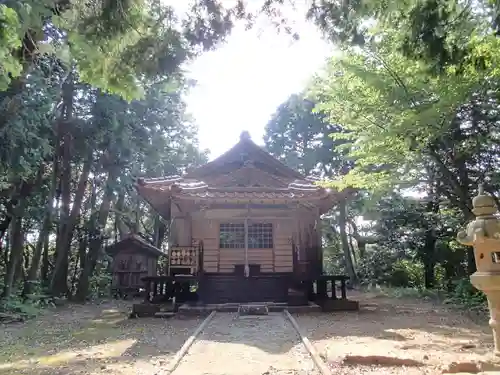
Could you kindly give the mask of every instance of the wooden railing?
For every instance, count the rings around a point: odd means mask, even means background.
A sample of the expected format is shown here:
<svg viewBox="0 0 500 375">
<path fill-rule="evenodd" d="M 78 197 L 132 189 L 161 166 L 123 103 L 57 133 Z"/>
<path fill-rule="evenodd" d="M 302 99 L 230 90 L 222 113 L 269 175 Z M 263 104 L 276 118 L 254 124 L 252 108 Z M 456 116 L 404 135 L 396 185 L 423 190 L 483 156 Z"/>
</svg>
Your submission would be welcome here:
<svg viewBox="0 0 500 375">
<path fill-rule="evenodd" d="M 180 303 L 185 302 L 193 298 L 193 294 L 197 294 L 192 292 L 191 288 L 196 278 L 189 276 L 180 276 L 149 276 L 142 278 L 145 289 L 145 302 L 150 303 L 161 303 L 169 301 L 174 297 L 176 298 L 176 302 Z"/>
<path fill-rule="evenodd" d="M 197 275 L 199 271 L 202 266 L 202 249 L 200 245 L 194 245 L 192 246 L 173 246 L 169 249 L 168 270 L 168 274 L 172 276 L 173 274 L 172 269 L 177 271 L 182 270 L 191 275 Z"/>
<path fill-rule="evenodd" d="M 340 299 L 345 300 L 347 299 L 347 281 L 350 277 L 343 275 L 322 275 L 309 282 L 308 286 L 309 290 L 308 294 L 312 300 L 325 300 L 327 299 L 336 300 Z M 337 295 L 337 287 L 340 287 L 340 296 Z"/>
</svg>

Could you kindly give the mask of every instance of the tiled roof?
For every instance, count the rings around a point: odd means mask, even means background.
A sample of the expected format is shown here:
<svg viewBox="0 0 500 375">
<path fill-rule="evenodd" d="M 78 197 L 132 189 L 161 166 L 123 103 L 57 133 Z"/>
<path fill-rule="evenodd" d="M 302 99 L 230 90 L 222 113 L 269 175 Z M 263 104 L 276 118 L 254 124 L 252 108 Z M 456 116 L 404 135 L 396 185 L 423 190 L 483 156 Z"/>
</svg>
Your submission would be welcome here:
<svg viewBox="0 0 500 375">
<path fill-rule="evenodd" d="M 166 190 L 187 191 L 202 190 L 204 191 L 208 189 L 230 191 L 248 191 L 252 192 L 265 191 L 289 191 L 294 192 L 303 191 L 314 192 L 324 190 L 314 183 L 316 182 L 312 179 L 296 180 L 288 184 L 288 187 L 284 188 L 262 187 L 255 187 L 251 186 L 245 187 L 227 187 L 223 188 L 217 187 L 211 187 L 203 181 L 191 179 L 185 179 L 179 176 L 170 176 L 172 177 L 158 178 L 153 178 L 145 180 L 139 180 L 139 185 L 152 188 L 156 190 Z"/>
<path fill-rule="evenodd" d="M 311 192 L 278 192 L 238 191 L 214 191 L 207 190 L 203 191 L 198 191 L 188 192 L 182 191 L 179 195 L 185 196 L 189 196 L 195 198 L 212 198 L 247 199 L 297 199 L 311 197 L 320 196 L 319 191 L 314 191 L 312 195 Z"/>
<path fill-rule="evenodd" d="M 229 150 L 214 160 L 189 172 L 187 175 L 190 177 L 199 178 L 203 178 L 212 174 L 223 166 L 238 160 L 242 160 L 243 155 L 254 162 L 259 162 L 265 165 L 279 175 L 291 178 L 304 178 L 298 171 L 293 170 L 277 159 L 261 147 L 254 143 L 247 132 L 243 132 L 240 137 L 240 141 Z"/>
<path fill-rule="evenodd" d="M 183 188 L 176 185 L 171 187 L 148 186 L 142 187 L 152 193 L 156 191 L 170 196 L 198 198 L 202 199 L 286 199 L 291 200 L 313 198 L 311 199 L 327 197 L 330 193 L 328 190 L 317 187 L 307 189 L 303 188 L 292 187 L 279 189 L 259 188 L 213 188 L 209 187 L 189 188 Z"/>
<path fill-rule="evenodd" d="M 149 243 L 144 239 L 138 235 L 133 233 L 129 234 L 119 241 L 115 243 L 110 245 L 106 247 L 106 252 L 112 256 L 126 248 L 131 250 L 131 247 L 144 252 L 149 253 L 154 256 L 162 256 L 166 254 L 161 250 Z"/>
</svg>

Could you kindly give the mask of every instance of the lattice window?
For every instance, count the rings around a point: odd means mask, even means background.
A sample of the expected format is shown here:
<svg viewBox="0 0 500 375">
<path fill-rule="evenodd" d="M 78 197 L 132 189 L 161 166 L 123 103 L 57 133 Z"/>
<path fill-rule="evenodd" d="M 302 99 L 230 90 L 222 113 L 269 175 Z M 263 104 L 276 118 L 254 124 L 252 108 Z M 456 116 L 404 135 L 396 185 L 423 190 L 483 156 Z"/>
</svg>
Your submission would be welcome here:
<svg viewBox="0 0 500 375">
<path fill-rule="evenodd" d="M 224 249 L 227 248 L 245 248 L 245 229 L 244 224 L 237 224 L 221 223 L 220 225 L 219 240 L 220 248 Z"/>
<path fill-rule="evenodd" d="M 248 226 L 248 248 L 252 249 L 273 249 L 273 227 L 271 223 L 256 223 Z"/>
</svg>

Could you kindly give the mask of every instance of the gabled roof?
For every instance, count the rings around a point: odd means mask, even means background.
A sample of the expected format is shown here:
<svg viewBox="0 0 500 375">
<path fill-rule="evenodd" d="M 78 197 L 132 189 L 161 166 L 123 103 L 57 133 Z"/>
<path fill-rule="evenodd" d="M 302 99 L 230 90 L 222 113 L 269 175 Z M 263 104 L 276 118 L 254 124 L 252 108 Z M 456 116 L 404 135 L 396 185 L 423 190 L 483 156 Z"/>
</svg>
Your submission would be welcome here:
<svg viewBox="0 0 500 375">
<path fill-rule="evenodd" d="M 115 243 L 106 247 L 105 251 L 112 257 L 124 250 L 130 249 L 138 252 L 136 253 L 145 253 L 157 257 L 161 256 L 166 255 L 163 251 L 154 246 L 138 235 L 131 233 L 126 236 L 126 237 Z"/>
<path fill-rule="evenodd" d="M 270 187 L 283 188 L 287 187 L 289 183 L 294 181 L 295 179 L 276 176 L 264 170 L 256 168 L 252 162 L 247 162 L 240 168 L 222 175 L 218 174 L 213 176 L 206 176 L 203 180 L 208 185 L 222 187 L 236 187 L 240 186 L 255 187 Z"/>
<path fill-rule="evenodd" d="M 250 161 L 257 167 L 279 177 L 284 177 L 296 179 L 305 179 L 305 176 L 287 166 L 252 141 L 248 132 L 245 131 L 241 133 L 239 142 L 229 150 L 214 160 L 187 173 L 185 178 L 203 179 L 207 176 L 226 173 L 231 169 L 237 169 L 242 166 L 245 162 Z"/>
<path fill-rule="evenodd" d="M 217 200 L 225 202 L 243 202 L 265 204 L 280 201 L 288 203 L 299 203 L 312 207 L 316 206 L 323 212 L 328 211 L 336 200 L 338 193 L 317 185 L 315 179 L 305 177 L 298 172 L 288 167 L 276 159 L 252 141 L 247 132 L 243 132 L 238 143 L 227 152 L 215 160 L 193 170 L 189 172 L 184 176 L 173 176 L 145 179 L 138 179 L 136 186 L 138 193 L 165 218 L 169 220 L 172 197 L 179 200 L 186 199 L 202 202 L 213 203 Z"/>
</svg>

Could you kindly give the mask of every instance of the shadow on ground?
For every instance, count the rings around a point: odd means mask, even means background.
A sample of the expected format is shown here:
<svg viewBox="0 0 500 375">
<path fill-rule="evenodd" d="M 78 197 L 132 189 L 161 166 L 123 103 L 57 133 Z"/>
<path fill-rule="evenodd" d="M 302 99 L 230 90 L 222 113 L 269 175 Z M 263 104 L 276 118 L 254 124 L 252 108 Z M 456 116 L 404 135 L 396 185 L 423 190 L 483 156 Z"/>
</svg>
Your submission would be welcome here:
<svg viewBox="0 0 500 375">
<path fill-rule="evenodd" d="M 486 319 L 478 324 L 465 314 L 444 305 L 420 300 L 388 298 L 366 293 L 368 294 L 356 294 L 352 297 L 360 301 L 360 312 L 341 312 L 322 314 L 295 315 L 302 330 L 314 344 L 323 357 L 332 362 L 339 362 L 348 355 L 374 356 L 381 355 L 412 359 L 423 362 L 430 366 L 439 366 L 453 361 L 472 360 L 483 360 L 490 357 L 493 344 L 491 332 Z"/>
<path fill-rule="evenodd" d="M 51 311 L 38 319 L 24 323 L 0 327 L 0 375 L 14 374 L 39 375 L 102 374 L 135 375 L 142 373 L 154 374 L 160 367 L 165 366 L 199 324 L 202 319 L 175 319 L 165 320 L 153 318 L 127 319 L 132 302 L 112 301 L 106 303 L 67 307 Z M 361 301 L 361 311 L 355 312 L 295 315 L 302 330 L 328 360 L 332 360 L 345 353 L 358 354 L 372 354 L 393 352 L 406 355 L 421 360 L 430 354 L 434 364 L 459 356 L 482 356 L 491 351 L 492 341 L 487 321 L 480 325 L 464 315 L 439 305 L 420 301 L 385 298 L 376 298 L 372 295 L 358 294 L 352 297 Z M 281 320 L 271 322 L 258 319 L 241 320 L 213 332 L 208 331 L 201 335 L 200 339 L 213 342 L 241 344 L 242 349 L 252 347 L 271 354 L 283 354 L 300 344 L 298 337 L 290 338 L 291 325 L 283 320 L 288 327 L 272 326 Z M 244 334 L 235 335 L 235 327 L 243 327 Z"/>
<path fill-rule="evenodd" d="M 35 320 L 20 324 L 0 326 L 0 375 L 22 374 L 37 375 L 47 374 L 54 375 L 114 373 L 136 375 L 138 366 L 145 369 L 164 365 L 173 354 L 175 354 L 200 322 L 200 319 L 167 320 L 151 318 L 135 319 L 127 319 L 131 308 L 131 302 L 113 301 L 100 304 L 91 304 L 83 306 L 72 306 L 54 310 Z"/>
</svg>

